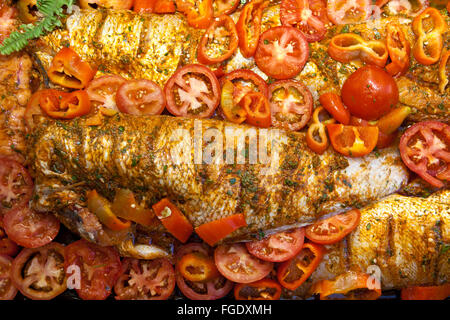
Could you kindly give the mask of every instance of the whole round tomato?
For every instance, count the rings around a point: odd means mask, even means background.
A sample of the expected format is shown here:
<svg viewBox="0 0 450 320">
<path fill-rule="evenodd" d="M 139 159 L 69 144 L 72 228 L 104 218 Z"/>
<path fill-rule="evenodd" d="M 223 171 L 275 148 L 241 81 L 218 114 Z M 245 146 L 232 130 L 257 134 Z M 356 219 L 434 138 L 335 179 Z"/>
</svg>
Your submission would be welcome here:
<svg viewBox="0 0 450 320">
<path fill-rule="evenodd" d="M 263 260 L 273 262 L 280 262 L 288 260 L 297 254 L 302 248 L 304 240 L 304 228 L 298 228 L 288 231 L 282 232 L 272 235 L 265 239 L 246 243 L 248 251 L 253 255 Z"/>
<path fill-rule="evenodd" d="M 343 85 L 341 92 L 341 96 L 344 103 L 348 108 L 351 114 L 357 117 L 367 120 L 376 120 L 390 111 L 399 102 L 399 93 L 397 85 L 394 79 L 387 72 L 380 68 L 375 66 L 367 65 L 359 69 L 349 76 Z"/>
<path fill-rule="evenodd" d="M 18 291 L 14 285 L 11 279 L 11 268 L 13 259 L 7 255 L 0 254 L 0 300 L 13 300 L 16 295 Z"/>
<path fill-rule="evenodd" d="M 22 207 L 27 204 L 31 197 L 33 189 L 33 181 L 25 168 L 19 163 L 13 160 L 4 159 L 0 158 L 0 214 L 5 213 L 14 209 Z"/>
<path fill-rule="evenodd" d="M 60 228 L 60 223 L 53 214 L 45 213 L 40 213 L 33 210 L 28 207 L 23 207 L 7 212 L 3 220 L 5 231 L 10 239 L 22 246 L 28 248 L 35 248 L 40 247 L 49 243 L 57 236 Z"/>
<path fill-rule="evenodd" d="M 169 298 L 175 287 L 175 273 L 172 264 L 166 259 L 142 260 L 127 258 L 122 261 L 123 267 L 123 272 L 114 287 L 117 300 L 165 300 Z"/>
<path fill-rule="evenodd" d="M 76 290 L 80 298 L 84 300 L 105 300 L 111 293 L 111 291 L 122 271 L 122 267 L 119 255 L 115 249 L 111 247 L 102 247 L 83 239 L 72 243 L 65 248 L 65 270 L 68 275 L 75 271 L 74 266 L 79 268 L 81 275 L 80 288 Z"/>
<path fill-rule="evenodd" d="M 64 268 L 64 246 L 58 243 L 54 242 L 42 247 L 32 249 L 24 248 L 13 261 L 11 269 L 11 275 L 13 282 L 22 294 L 31 299 L 36 300 L 49 300 L 55 297 L 65 291 L 67 286 L 66 276 Z"/>
<path fill-rule="evenodd" d="M 238 243 L 229 245 L 228 244 L 220 245 L 215 249 L 215 259 L 216 265 L 220 273 L 229 280 L 239 283 L 248 283 L 260 280 L 267 276 L 273 270 L 273 263 L 261 260 L 249 253 L 245 245 L 241 243 Z"/>
</svg>

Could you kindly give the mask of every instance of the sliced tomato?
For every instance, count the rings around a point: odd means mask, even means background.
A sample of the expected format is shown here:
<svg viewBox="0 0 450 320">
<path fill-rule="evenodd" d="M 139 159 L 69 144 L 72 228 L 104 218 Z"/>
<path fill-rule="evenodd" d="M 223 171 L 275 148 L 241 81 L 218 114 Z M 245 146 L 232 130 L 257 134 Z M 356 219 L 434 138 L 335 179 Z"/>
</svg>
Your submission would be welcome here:
<svg viewBox="0 0 450 320">
<path fill-rule="evenodd" d="M 311 93 L 307 87 L 299 81 L 293 80 L 282 80 L 272 83 L 269 87 L 269 100 L 272 116 L 272 125 L 278 127 L 289 130 L 296 131 L 300 130 L 307 124 L 311 117 L 313 106 L 313 98 Z"/>
<path fill-rule="evenodd" d="M 214 256 L 216 265 L 219 271 L 225 278 L 238 283 L 251 283 L 265 278 L 273 269 L 273 263 L 261 260 L 249 253 L 245 245 L 241 243 L 237 243 L 235 244 L 227 244 L 219 245 L 215 250 Z"/>
<path fill-rule="evenodd" d="M 444 186 L 444 181 L 450 181 L 450 126 L 444 123 L 437 121 L 423 121 L 415 124 L 405 131 L 400 140 L 399 147 L 401 156 L 403 161 L 407 167 L 433 186 L 440 188 Z"/>
<path fill-rule="evenodd" d="M 271 111 L 269 103 L 267 97 L 261 93 L 257 92 L 250 92 L 243 97 L 239 104 L 246 112 L 246 122 L 254 126 L 265 128 L 270 127 L 271 123 Z"/>
<path fill-rule="evenodd" d="M 81 275 L 80 288 L 76 290 L 80 298 L 84 300 L 105 300 L 111 293 L 113 287 L 121 273 L 122 269 L 120 258 L 116 250 L 111 247 L 102 247 L 82 239 L 68 245 L 65 249 L 65 269 L 68 274 L 74 268 L 70 266 L 77 266 L 80 270 Z"/>
<path fill-rule="evenodd" d="M 288 231 L 282 232 L 272 235 L 265 239 L 257 241 L 247 242 L 246 247 L 251 254 L 262 260 L 273 262 L 280 262 L 288 260 L 297 254 L 302 248 L 304 240 L 304 228 L 298 228 Z"/>
<path fill-rule="evenodd" d="M 120 300 L 167 300 L 171 295 L 175 287 L 175 272 L 173 266 L 167 259 L 141 260 L 129 258 L 125 258 L 122 262 L 123 266 L 123 272 L 114 286 L 114 290 L 116 294 L 115 299 Z"/>
<path fill-rule="evenodd" d="M 31 197 L 33 190 L 33 182 L 27 170 L 19 163 L 13 160 L 5 159 L 0 158 L 0 214 L 3 214 L 14 209 L 26 206 Z"/>
<path fill-rule="evenodd" d="M 267 29 L 260 37 L 259 42 L 255 55 L 255 61 L 259 69 L 269 76 L 276 79 L 287 79 L 296 76 L 303 68 L 309 56 L 309 50 L 308 43 L 302 33 L 297 28 L 283 26 Z"/>
<path fill-rule="evenodd" d="M 167 102 L 167 109 L 172 115 L 195 118 L 206 118 L 212 116 L 220 101 L 220 85 L 215 75 L 211 70 L 204 66 L 196 64 L 190 64 L 178 69 L 167 82 L 165 86 L 164 91 Z"/>
<path fill-rule="evenodd" d="M 50 243 L 57 235 L 59 231 L 60 225 L 59 221 L 55 217 L 55 216 L 49 213 L 40 213 L 33 210 L 28 207 L 20 207 L 6 213 L 3 220 L 5 230 L 9 238 L 18 244 L 27 248 L 36 248 Z"/>
<path fill-rule="evenodd" d="M 187 18 L 188 24 L 194 28 L 205 29 L 209 26 L 213 19 L 213 13 L 212 0 L 197 0 L 194 2 L 187 0 L 175 0 L 176 4 L 177 10 L 185 14 Z"/>
<path fill-rule="evenodd" d="M 233 98 L 235 103 L 239 103 L 242 98 L 248 93 L 253 91 L 262 93 L 266 98 L 269 94 L 268 86 L 264 79 L 252 71 L 244 69 L 240 69 L 231 72 L 221 77 L 220 81 L 222 85 L 227 81 L 231 81 L 235 86 L 235 90 L 233 94 Z"/>
<path fill-rule="evenodd" d="M 64 266 L 65 259 L 64 252 L 64 246 L 58 243 L 54 242 L 41 247 L 32 249 L 27 248 L 22 250 L 12 263 L 11 272 L 12 281 L 22 294 L 31 299 L 36 300 L 50 300 L 57 296 L 66 290 L 67 284 Z"/>
<path fill-rule="evenodd" d="M 244 284 L 236 284 L 234 291 L 234 295 L 236 300 L 278 300 L 281 296 L 282 289 L 280 285 L 276 281 L 269 279 L 263 279 L 252 283 Z"/>
<path fill-rule="evenodd" d="M 405 288 L 401 290 L 401 299 L 404 300 L 443 300 L 450 296 L 450 284 L 449 283 L 438 286 L 424 286 L 422 287 L 418 286 Z"/>
<path fill-rule="evenodd" d="M 16 295 L 18 291 L 14 285 L 11 278 L 11 269 L 13 258 L 7 255 L 0 254 L 0 300 L 13 300 Z"/>
<path fill-rule="evenodd" d="M 315 13 L 310 7 L 308 0 L 283 0 L 280 6 L 280 18 L 283 25 L 288 26 L 293 26 L 299 29 L 303 34 L 308 42 L 313 42 L 323 40 L 327 30 L 324 23 Z"/>
<path fill-rule="evenodd" d="M 230 216 L 226 217 L 203 224 L 195 228 L 195 230 L 199 237 L 211 246 L 215 244 L 236 230 L 247 225 L 244 214 L 235 214 Z"/>
<path fill-rule="evenodd" d="M 326 126 L 330 140 L 334 150 L 346 156 L 353 157 L 361 157 L 370 153 L 377 146 L 379 131 L 378 127 L 368 126 L 369 127 L 346 126 L 339 124 L 329 124 Z"/>
<path fill-rule="evenodd" d="M 353 1 L 343 0 L 327 0 L 327 9 L 328 17 L 333 23 L 338 25 L 347 24 L 351 24 L 361 22 L 366 20 L 370 17 L 372 13 L 371 4 L 370 0 L 357 0 Z"/>
<path fill-rule="evenodd" d="M 311 243 L 305 243 L 299 253 L 293 258 L 280 264 L 277 271 L 277 277 L 280 284 L 284 287 L 290 290 L 295 290 L 302 284 L 305 282 L 318 266 L 321 261 L 326 250 L 322 245 Z"/>
<path fill-rule="evenodd" d="M 91 81 L 86 89 L 86 91 L 92 104 L 95 106 L 99 106 L 115 110 L 118 110 L 116 103 L 116 94 L 118 90 L 127 80 L 120 76 L 116 75 L 109 75 L 105 76 L 102 76 Z"/>
<path fill-rule="evenodd" d="M 240 3 L 240 1 L 234 0 L 213 0 L 213 5 L 214 17 L 218 17 L 224 14 L 228 15 L 234 12 Z"/>
<path fill-rule="evenodd" d="M 16 243 L 9 239 L 3 229 L 3 224 L 1 216 L 0 218 L 0 255 L 3 255 L 14 256 L 18 253 L 19 249 L 19 248 Z"/>
<path fill-rule="evenodd" d="M 333 118 L 344 125 L 348 125 L 350 122 L 350 117 L 351 117 L 350 113 L 343 103 L 340 96 L 332 92 L 328 92 L 323 94 L 319 97 L 319 101 L 322 106 L 330 113 Z"/>
<path fill-rule="evenodd" d="M 340 241 L 357 227 L 359 223 L 360 219 L 360 211 L 356 208 L 345 213 L 339 214 L 329 218 L 322 220 L 320 220 L 314 224 L 306 227 L 305 236 L 310 240 L 316 243 L 323 244 L 332 244 L 336 243 Z"/>
<path fill-rule="evenodd" d="M 197 58 L 200 63 L 207 64 L 213 64 L 221 62 L 231 57 L 237 49 L 239 40 L 234 22 L 228 15 L 222 15 L 215 18 L 212 24 L 208 28 L 202 37 L 198 46 L 197 54 Z"/>
<path fill-rule="evenodd" d="M 164 95 L 162 90 L 154 81 L 143 79 L 138 80 L 133 80 L 123 83 L 116 92 L 116 101 L 118 109 L 122 112 L 135 115 L 157 115 L 162 113 L 166 104 Z"/>
<path fill-rule="evenodd" d="M 183 277 L 185 279 L 189 281 L 196 282 L 205 282 L 213 280 L 220 275 L 214 263 L 214 259 L 201 253 L 188 253 L 183 256 L 177 263 L 177 269 Z"/>
<path fill-rule="evenodd" d="M 177 271 L 176 274 L 176 278 L 177 286 L 186 297 L 192 300 L 214 300 L 219 299 L 227 295 L 233 289 L 233 283 L 221 275 L 214 279 L 206 282 L 202 281 L 190 281 L 184 278 L 181 273 Z M 213 258 L 210 248 L 203 244 L 197 243 L 190 243 L 179 248 L 176 252 L 176 259 L 177 263 L 186 255 L 194 253 Z"/>
</svg>

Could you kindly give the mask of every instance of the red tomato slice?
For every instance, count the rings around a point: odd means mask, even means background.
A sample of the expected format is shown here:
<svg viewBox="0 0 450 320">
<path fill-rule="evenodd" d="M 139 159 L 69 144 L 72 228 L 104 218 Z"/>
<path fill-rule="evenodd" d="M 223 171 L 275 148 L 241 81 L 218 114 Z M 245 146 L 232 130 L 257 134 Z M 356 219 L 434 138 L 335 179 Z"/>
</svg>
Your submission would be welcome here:
<svg viewBox="0 0 450 320">
<path fill-rule="evenodd" d="M 332 244 L 338 242 L 356 228 L 359 222 L 360 218 L 360 211 L 356 208 L 345 213 L 339 214 L 329 218 L 319 221 L 314 224 L 307 227 L 305 232 L 305 236 L 310 240 L 316 243 L 323 244 Z"/>
<path fill-rule="evenodd" d="M 324 23 L 310 7 L 308 0 L 283 0 L 280 6 L 280 18 L 283 25 L 288 26 L 293 26 L 299 29 L 303 34 L 308 42 L 313 42 L 322 40 L 325 35 L 327 30 Z"/>
<path fill-rule="evenodd" d="M 235 87 L 235 91 L 233 94 L 233 99 L 235 104 L 238 104 L 243 97 L 248 93 L 253 91 L 262 93 L 263 95 L 267 97 L 269 93 L 267 84 L 265 80 L 251 70 L 240 69 L 231 72 L 221 77 L 220 81 L 222 85 L 228 80 L 232 82 Z"/>
<path fill-rule="evenodd" d="M 143 260 L 125 258 L 122 262 L 124 270 L 114 287 L 115 295 L 116 300 L 165 300 L 170 297 L 175 287 L 175 272 L 173 266 L 167 259 Z"/>
<path fill-rule="evenodd" d="M 122 267 L 119 255 L 116 250 L 111 247 L 102 247 L 83 239 L 72 243 L 65 248 L 65 258 L 66 256 L 65 266 L 66 274 L 70 271 L 68 268 L 73 265 L 78 266 L 81 272 L 81 284 L 80 289 L 75 289 L 82 300 L 105 300 L 111 293 L 112 287 L 116 282 L 122 271 Z"/>
<path fill-rule="evenodd" d="M 93 105 L 101 106 L 109 109 L 118 110 L 116 103 L 116 94 L 120 86 L 122 86 L 127 80 L 120 76 L 116 75 L 109 75 L 105 76 L 102 76 L 91 81 L 87 87 L 86 91 Z"/>
<path fill-rule="evenodd" d="M 57 235 L 59 231 L 60 225 L 59 221 L 51 214 L 37 212 L 27 207 L 23 207 L 7 212 L 3 221 L 5 230 L 9 238 L 21 246 L 28 248 L 36 248 L 50 243 Z"/>
<path fill-rule="evenodd" d="M 194 282 L 186 280 L 179 272 L 176 272 L 176 278 L 177 286 L 186 297 L 192 300 L 214 300 L 219 299 L 227 295 L 232 290 L 234 283 L 220 275 L 216 279 L 205 282 Z M 212 256 L 210 248 L 203 244 L 199 243 L 191 243 L 178 248 L 176 255 L 176 262 L 180 261 L 183 256 L 190 253 L 198 253 L 209 256 Z"/>
<path fill-rule="evenodd" d="M 206 118 L 212 116 L 220 101 L 220 85 L 215 75 L 211 70 L 204 66 L 196 64 L 191 64 L 178 69 L 167 82 L 165 86 L 164 91 L 167 101 L 167 109 L 172 115 L 195 118 Z"/>
<path fill-rule="evenodd" d="M 0 215 L 17 208 L 23 207 L 27 204 L 31 197 L 33 189 L 33 181 L 25 168 L 19 163 L 13 160 L 4 159 L 0 158 Z"/>
<path fill-rule="evenodd" d="M 273 262 L 280 262 L 288 260 L 297 254 L 302 248 L 304 240 L 304 228 L 298 228 L 288 231 L 279 233 L 272 235 L 265 239 L 246 243 L 246 247 L 251 254 L 262 260 Z"/>
<path fill-rule="evenodd" d="M 216 265 L 219 271 L 223 276 L 231 281 L 242 283 L 248 283 L 260 280 L 267 276 L 273 268 L 273 263 L 261 260 L 250 254 L 244 244 L 239 243 L 228 245 L 229 244 L 219 245 L 215 250 L 215 259 Z"/>
<path fill-rule="evenodd" d="M 14 285 L 11 279 L 11 267 L 13 259 L 7 255 L 0 254 L 0 300 L 13 300 L 16 295 L 18 291 Z"/>
<path fill-rule="evenodd" d="M 328 18 L 335 24 L 349 24 L 356 23 L 367 20 L 370 16 L 372 12 L 371 9 L 371 4 L 370 0 L 357 0 L 353 1 L 343 0 L 327 0 L 327 8 Z"/>
<path fill-rule="evenodd" d="M 118 109 L 122 112 L 135 115 L 157 115 L 163 112 L 165 105 L 165 99 L 162 90 L 155 82 L 144 79 L 134 80 L 128 81 L 122 84 L 117 91 L 116 96 L 116 101 Z"/>
<path fill-rule="evenodd" d="M 23 249 L 17 257 L 13 260 L 11 271 L 11 275 L 13 282 L 22 294 L 31 299 L 36 300 L 50 300 L 57 296 L 66 290 L 67 285 L 66 276 L 64 268 L 64 246 L 58 243 L 54 242 L 43 247 L 31 249 Z"/>
<path fill-rule="evenodd" d="M 0 218 L 0 255 L 3 255 L 14 256 L 18 253 L 19 249 L 19 248 L 16 243 L 9 239 L 3 229 L 3 224 L 1 216 Z"/>
<path fill-rule="evenodd" d="M 289 130 L 296 131 L 300 130 L 307 124 L 311 117 L 313 106 L 313 98 L 308 88 L 300 82 L 295 80 L 282 80 L 274 83 L 269 86 L 269 99 L 272 115 L 272 125 L 278 127 Z"/>
<path fill-rule="evenodd" d="M 255 61 L 259 69 L 271 77 L 277 79 L 287 79 L 296 76 L 303 68 L 309 56 L 309 50 L 308 43 L 302 33 L 297 28 L 283 26 L 267 29 L 260 37 L 259 42 L 255 55 Z"/>
<path fill-rule="evenodd" d="M 440 188 L 444 186 L 443 180 L 450 181 L 450 126 L 444 123 L 436 121 L 423 121 L 415 124 L 406 130 L 400 140 L 399 147 L 402 159 L 407 167 L 429 183 L 434 186 Z"/>
</svg>

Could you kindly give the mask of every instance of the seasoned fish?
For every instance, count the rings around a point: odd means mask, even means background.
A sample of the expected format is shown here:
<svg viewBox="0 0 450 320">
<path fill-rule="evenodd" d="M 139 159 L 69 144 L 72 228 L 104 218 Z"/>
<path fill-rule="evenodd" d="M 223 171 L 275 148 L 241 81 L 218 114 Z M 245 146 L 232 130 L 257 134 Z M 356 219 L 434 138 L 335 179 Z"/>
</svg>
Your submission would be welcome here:
<svg viewBox="0 0 450 320">
<path fill-rule="evenodd" d="M 315 154 L 305 144 L 304 134 L 288 132 L 275 129 L 262 129 L 215 120 L 196 120 L 165 116 L 139 117 L 122 114 L 117 114 L 95 127 L 86 126 L 86 118 L 63 122 L 43 119 L 32 135 L 28 152 L 31 171 L 34 175 L 36 196 L 32 205 L 39 211 L 56 212 L 63 222 L 78 230 L 81 235 L 93 241 L 98 241 L 99 223 L 91 230 L 80 220 L 79 212 L 89 220 L 88 227 L 97 219 L 84 209 L 84 193 L 89 189 L 94 189 L 112 201 L 116 188 L 126 188 L 131 190 L 149 207 L 163 197 L 172 199 L 195 227 L 239 212 L 245 215 L 248 226 L 234 232 L 227 240 L 252 240 L 262 231 L 268 233 L 310 223 L 325 215 L 346 210 L 352 207 L 361 207 L 395 192 L 407 182 L 408 174 L 397 151 L 393 148 L 361 158 L 346 158 L 330 150 L 322 155 Z M 199 136 L 204 138 L 203 144 L 196 143 Z M 162 230 L 159 225 L 149 232 Z M 212 161 L 208 162 L 207 155 L 213 155 Z M 242 139 L 240 143 L 234 139 L 234 135 Z M 212 141 L 211 134 L 217 134 Z M 267 146 L 268 152 L 261 152 Z"/>
<path fill-rule="evenodd" d="M 70 45 L 86 60 L 97 67 L 100 73 L 120 74 L 128 78 L 145 78 L 153 80 L 163 85 L 179 66 L 191 63 L 197 63 L 196 52 L 198 42 L 204 31 L 191 28 L 187 25 L 185 18 L 179 14 L 138 14 L 128 11 L 96 10 L 83 10 L 72 15 L 68 18 L 64 29 L 58 30 L 43 38 L 31 48 L 45 65 L 49 65 L 54 54 L 64 46 Z M 354 32 L 369 40 L 385 40 L 385 28 L 388 24 L 396 23 L 402 26 L 409 42 L 413 45 L 416 40 L 411 28 L 411 18 L 393 16 L 395 17 L 384 17 L 379 20 L 346 26 L 347 31 L 343 31 L 343 26 L 333 26 L 322 41 L 310 44 L 310 58 L 303 71 L 296 77 L 308 86 L 316 100 L 320 94 L 330 90 L 339 92 L 345 79 L 360 66 L 360 62 L 342 64 L 332 59 L 327 53 L 328 43 L 333 36 L 341 32 Z M 450 121 L 449 111 L 450 106 L 449 95 L 450 85 L 446 88 L 444 94 L 439 92 L 438 64 L 431 66 L 422 66 L 411 56 L 411 67 L 407 74 L 396 79 L 400 93 L 400 103 L 411 107 L 413 112 L 408 119 L 415 121 L 434 119 Z M 257 68 L 253 58 L 245 59 L 238 49 L 235 54 L 221 65 L 225 72 L 229 72 L 238 69 L 251 69 L 267 80 L 266 75 Z M 275 0 L 263 13 L 262 24 L 263 32 L 271 27 L 280 25 L 279 6 Z M 450 31 L 444 34 L 445 45 L 448 47 Z M 237 22 L 240 10 L 231 16 Z"/>
<path fill-rule="evenodd" d="M 327 252 L 322 262 L 307 282 L 294 292 L 288 294 L 300 296 L 308 296 L 311 285 L 320 280 L 330 280 L 341 274 L 351 271 L 367 273 L 368 270 L 374 270 L 373 266 L 377 266 L 381 272 L 381 285 L 384 290 L 415 286 L 440 285 L 448 282 L 450 274 L 450 210 L 450 190 L 445 190 L 428 198 L 408 197 L 397 195 L 392 195 L 361 210 L 361 219 L 357 228 L 342 241 L 334 245 L 327 246 Z"/>
</svg>

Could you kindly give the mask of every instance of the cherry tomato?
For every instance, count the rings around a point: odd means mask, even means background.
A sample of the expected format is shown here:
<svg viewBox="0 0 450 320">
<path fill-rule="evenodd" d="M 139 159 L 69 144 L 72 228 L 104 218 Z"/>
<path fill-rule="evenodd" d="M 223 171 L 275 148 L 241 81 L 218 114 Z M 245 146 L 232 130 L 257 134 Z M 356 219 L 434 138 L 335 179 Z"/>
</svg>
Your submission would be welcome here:
<svg viewBox="0 0 450 320">
<path fill-rule="evenodd" d="M 443 180 L 450 181 L 450 126 L 444 123 L 436 121 L 423 121 L 415 124 L 405 131 L 400 140 L 399 147 L 401 156 L 403 161 L 407 167 L 433 186 L 440 188 L 444 186 Z"/>
<path fill-rule="evenodd" d="M 242 98 L 248 93 L 252 91 L 259 92 L 267 97 L 269 93 L 268 87 L 266 82 L 258 75 L 250 70 L 240 69 L 231 72 L 221 77 L 220 81 L 222 85 L 227 81 L 231 81 L 235 86 L 235 90 L 233 94 L 233 98 L 235 103 L 239 103 Z"/>
<path fill-rule="evenodd" d="M 119 88 L 116 94 L 116 101 L 118 109 L 122 112 L 135 115 L 157 115 L 163 112 L 165 105 L 165 99 L 162 90 L 155 82 L 144 79 L 133 80 L 123 83 Z"/>
<path fill-rule="evenodd" d="M 0 213 L 5 213 L 14 209 L 22 207 L 26 205 L 30 199 L 33 191 L 33 181 L 25 168 L 19 163 L 13 160 L 4 159 L 0 158 Z"/>
<path fill-rule="evenodd" d="M 42 247 L 31 249 L 26 248 L 22 250 L 12 263 L 11 272 L 12 281 L 22 294 L 31 299 L 36 300 L 50 300 L 57 296 L 66 290 L 67 284 L 64 266 L 65 257 L 64 254 L 64 246 L 58 243 L 54 242 Z"/>
<path fill-rule="evenodd" d="M 314 224 L 306 227 L 305 236 L 310 240 L 316 243 L 323 244 L 332 244 L 340 241 L 358 226 L 360 218 L 360 211 L 356 208 L 345 213 L 339 214 L 329 218 L 322 220 L 320 220 Z"/>
<path fill-rule="evenodd" d="M 280 18 L 283 25 L 288 26 L 293 26 L 299 29 L 303 34 L 308 42 L 320 41 L 325 35 L 327 30 L 323 21 L 311 9 L 308 0 L 283 0 L 280 6 Z"/>
<path fill-rule="evenodd" d="M 255 55 L 255 61 L 259 69 L 271 77 L 277 79 L 287 79 L 296 76 L 303 68 L 309 56 L 309 50 L 308 43 L 302 33 L 297 28 L 283 26 L 267 29 L 260 37 L 259 42 Z"/>
<path fill-rule="evenodd" d="M 262 260 L 273 262 L 280 262 L 288 260 L 297 254 L 302 249 L 304 238 L 304 228 L 298 228 L 288 231 L 282 232 L 272 235 L 265 239 L 246 243 L 246 247 L 251 254 Z"/>
<path fill-rule="evenodd" d="M 90 100 L 94 106 L 100 106 L 114 110 L 118 110 L 116 103 L 116 94 L 118 90 L 126 81 L 123 77 L 116 75 L 108 75 L 106 76 L 102 76 L 91 81 L 86 89 Z"/>
<path fill-rule="evenodd" d="M 82 300 L 105 300 L 111 293 L 112 287 L 116 282 L 121 273 L 122 269 L 120 258 L 116 250 L 111 247 L 102 247 L 83 239 L 72 243 L 65 248 L 65 258 L 66 256 L 65 267 L 66 273 L 69 275 L 73 267 L 70 266 L 76 266 L 80 267 L 81 277 L 80 289 L 75 289 Z"/>
<path fill-rule="evenodd" d="M 233 289 L 233 283 L 221 275 L 214 279 L 206 282 L 200 281 L 190 281 L 186 279 L 177 270 L 176 277 L 177 286 L 186 297 L 192 300 L 214 300 L 219 299 L 227 295 Z M 179 248 L 176 253 L 177 264 L 186 254 L 195 253 L 201 254 L 212 258 L 211 250 L 212 249 L 203 244 L 197 243 L 190 243 Z"/>
<path fill-rule="evenodd" d="M 36 248 L 50 243 L 57 235 L 59 231 L 60 225 L 59 221 L 51 213 L 40 213 L 33 210 L 28 207 L 20 207 L 6 213 L 3 220 L 5 231 L 10 239 L 20 245 L 27 248 Z"/>
<path fill-rule="evenodd" d="M 167 109 L 172 115 L 195 118 L 206 118 L 212 116 L 220 101 L 220 85 L 215 75 L 211 70 L 204 66 L 196 64 L 191 64 L 178 69 L 166 83 L 164 90 L 167 102 Z"/>
<path fill-rule="evenodd" d="M 320 104 L 331 114 L 333 118 L 344 125 L 348 125 L 350 122 L 350 117 L 351 117 L 350 113 L 344 105 L 339 95 L 331 92 L 326 92 L 328 93 L 322 94 L 319 98 Z"/>
<path fill-rule="evenodd" d="M 241 1 L 233 0 L 213 0 L 213 4 L 214 16 L 217 17 L 223 15 L 223 14 L 228 15 L 235 11 L 238 6 L 240 2 Z"/>
<path fill-rule="evenodd" d="M 170 297 L 175 287 L 175 274 L 173 266 L 167 259 L 143 260 L 125 258 L 122 263 L 123 265 L 123 271 L 114 287 L 115 295 L 116 300 L 165 300 Z"/>
<path fill-rule="evenodd" d="M 11 267 L 13 259 L 7 255 L 0 254 L 0 300 L 13 300 L 16 295 L 18 291 L 14 285 L 11 279 Z"/>
<path fill-rule="evenodd" d="M 131 9 L 134 0 L 79 0 L 81 8 L 86 9 L 92 8 L 96 9 L 99 7 L 111 9 Z"/>
<path fill-rule="evenodd" d="M 307 124 L 311 117 L 313 106 L 313 98 L 308 88 L 300 82 L 295 80 L 282 80 L 271 84 L 269 87 L 269 100 L 272 116 L 272 125 L 278 127 L 289 130 L 296 131 L 300 130 Z"/>
<path fill-rule="evenodd" d="M 244 244 L 238 243 L 234 244 L 226 244 L 220 245 L 216 248 L 214 253 L 216 265 L 219 271 L 223 276 L 231 281 L 242 283 L 251 283 L 262 279 L 268 275 L 273 268 L 273 263 L 261 260 L 250 254 Z"/>
<path fill-rule="evenodd" d="M 335 24 L 351 24 L 356 23 L 367 20 L 370 16 L 372 12 L 370 0 L 357 0 L 353 1 L 343 0 L 327 0 L 327 8 L 328 18 Z"/>
<path fill-rule="evenodd" d="M 360 68 L 351 75 L 348 78 L 344 83 L 341 92 L 341 96 L 344 103 L 352 115 L 367 120 L 375 120 L 388 113 L 391 109 L 395 107 L 399 100 L 399 93 L 397 85 L 394 79 L 385 71 L 378 67 L 368 65 Z"/>
</svg>

